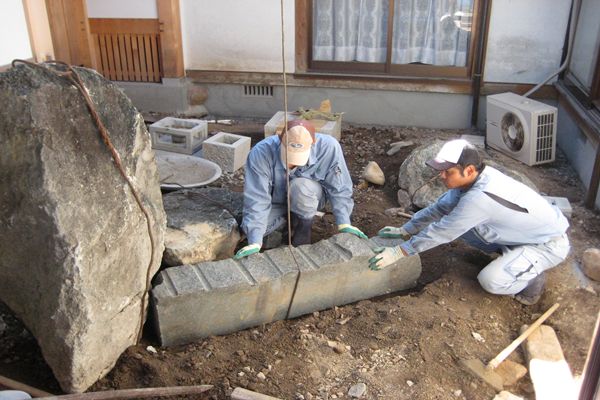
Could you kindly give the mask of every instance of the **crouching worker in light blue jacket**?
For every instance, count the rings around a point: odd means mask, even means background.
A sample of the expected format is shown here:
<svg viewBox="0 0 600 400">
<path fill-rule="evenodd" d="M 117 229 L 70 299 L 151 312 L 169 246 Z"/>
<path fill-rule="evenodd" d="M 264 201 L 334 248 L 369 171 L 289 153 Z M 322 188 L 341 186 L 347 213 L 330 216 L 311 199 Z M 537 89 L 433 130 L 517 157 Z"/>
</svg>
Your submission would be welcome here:
<svg viewBox="0 0 600 400">
<path fill-rule="evenodd" d="M 292 230 L 292 245 L 296 246 L 311 243 L 311 232 L 313 219 L 317 211 L 323 209 L 328 201 L 331 205 L 339 232 L 347 232 L 366 239 L 366 235 L 357 228 L 350 224 L 350 217 L 354 204 L 352 198 L 352 182 L 345 162 L 340 144 L 331 136 L 317 134 L 312 124 L 302 119 L 288 122 L 287 131 L 280 136 L 276 135 L 266 138 L 257 144 L 251 151 L 246 162 L 242 229 L 247 235 L 248 245 L 239 250 L 233 258 L 239 259 L 258 252 L 262 246 L 263 237 L 283 226 L 287 221 L 287 196 L 286 165 L 289 169 L 290 210 Z"/>
<path fill-rule="evenodd" d="M 497 252 L 501 254 L 479 273 L 478 281 L 487 292 L 500 295 L 511 295 L 523 304 L 532 305 L 538 301 L 544 289 L 544 272 L 562 262 L 567 257 L 570 247 L 566 232 L 569 225 L 562 212 L 529 187 L 484 164 L 477 150 L 465 140 L 454 140 L 446 142 L 434 159 L 427 161 L 429 166 L 440 172 L 440 177 L 449 190 L 433 204 L 415 214 L 412 219 L 401 227 L 384 227 L 377 235 L 385 237 L 403 237 L 406 241 L 396 247 L 382 248 L 380 253 L 370 259 L 370 268 L 378 271 L 405 256 L 416 254 L 459 238 L 471 245 L 489 253 Z"/>
</svg>

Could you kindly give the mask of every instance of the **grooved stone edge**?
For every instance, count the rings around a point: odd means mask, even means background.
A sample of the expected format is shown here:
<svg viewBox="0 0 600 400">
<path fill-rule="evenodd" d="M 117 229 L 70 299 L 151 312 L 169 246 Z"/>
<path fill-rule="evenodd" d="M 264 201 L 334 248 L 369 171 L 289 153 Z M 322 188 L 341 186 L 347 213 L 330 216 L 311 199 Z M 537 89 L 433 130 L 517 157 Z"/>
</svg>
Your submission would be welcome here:
<svg viewBox="0 0 600 400">
<path fill-rule="evenodd" d="M 399 241 L 377 238 L 364 240 L 350 234 L 339 234 L 320 242 L 295 248 L 281 247 L 250 256 L 238 261 L 231 259 L 167 268 L 160 273 L 152 293 L 152 309 L 157 329 L 162 345 L 173 345 L 186 343 L 212 335 L 222 335 L 286 318 L 289 309 L 289 319 L 317 311 L 414 287 L 421 273 L 421 263 L 418 255 L 401 259 L 396 263 L 380 271 L 371 271 L 368 267 L 368 260 L 375 254 L 372 249 L 384 245 L 395 245 Z"/>
</svg>

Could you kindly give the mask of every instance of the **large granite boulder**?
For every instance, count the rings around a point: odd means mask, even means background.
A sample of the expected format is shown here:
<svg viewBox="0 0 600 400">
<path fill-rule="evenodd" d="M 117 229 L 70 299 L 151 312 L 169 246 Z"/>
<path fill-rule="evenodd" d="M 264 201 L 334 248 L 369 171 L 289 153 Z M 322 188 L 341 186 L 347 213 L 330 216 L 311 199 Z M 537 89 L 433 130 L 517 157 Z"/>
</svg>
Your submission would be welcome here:
<svg viewBox="0 0 600 400">
<path fill-rule="evenodd" d="M 240 240 L 240 233 L 237 220 L 241 221 L 243 208 L 243 194 L 230 191 L 223 188 L 209 188 L 184 189 L 166 194 L 163 198 L 164 206 L 167 216 L 167 229 L 165 237 L 165 250 L 162 262 L 170 266 L 193 264 L 206 261 L 225 259 L 233 256 L 235 248 Z"/>
<path fill-rule="evenodd" d="M 432 143 L 420 146 L 413 151 L 405 160 L 400 167 L 398 177 L 398 183 L 401 189 L 406 190 L 411 197 L 413 204 L 420 208 L 424 208 L 433 203 L 447 190 L 443 183 L 440 179 L 433 179 L 439 174 L 424 163 L 430 159 L 435 157 L 445 142 L 440 140 L 437 140 Z M 518 171 L 507 168 L 489 159 L 485 159 L 485 164 L 497 169 L 516 180 L 523 183 L 538 192 L 538 190 L 531 180 Z"/>
<path fill-rule="evenodd" d="M 166 223 L 156 166 L 149 136 L 141 116 L 118 87 L 91 70 L 76 68 L 86 87 L 121 159 L 126 175 L 132 180 L 150 219 L 150 230 L 155 242 L 152 248 L 146 219 L 126 182 L 117 169 L 81 94 L 69 80 L 54 73 L 54 67 L 36 67 L 19 65 L 0 75 L 0 206 L 0 297 L 24 323 L 38 341 L 44 357 L 65 392 L 82 392 L 111 369 L 122 352 L 136 342 L 141 323 L 146 315 L 148 282 L 158 269 L 161 261 Z"/>
</svg>

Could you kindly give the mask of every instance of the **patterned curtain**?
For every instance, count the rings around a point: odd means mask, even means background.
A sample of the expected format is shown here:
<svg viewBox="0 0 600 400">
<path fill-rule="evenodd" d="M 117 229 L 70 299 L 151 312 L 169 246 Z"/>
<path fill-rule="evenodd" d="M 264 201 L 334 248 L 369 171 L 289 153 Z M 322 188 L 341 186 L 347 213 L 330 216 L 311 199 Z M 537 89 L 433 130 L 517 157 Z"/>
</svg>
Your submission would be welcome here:
<svg viewBox="0 0 600 400">
<path fill-rule="evenodd" d="M 334 61 L 385 62 L 387 43 L 387 15 L 389 0 L 313 0 L 313 60 Z"/>
<path fill-rule="evenodd" d="M 392 63 L 397 64 L 419 63 L 446 66 L 465 66 L 469 46 L 473 0 L 395 0 L 393 36 Z M 385 62 L 387 43 L 387 19 L 389 0 L 313 0 L 313 60 L 336 61 Z"/>
</svg>

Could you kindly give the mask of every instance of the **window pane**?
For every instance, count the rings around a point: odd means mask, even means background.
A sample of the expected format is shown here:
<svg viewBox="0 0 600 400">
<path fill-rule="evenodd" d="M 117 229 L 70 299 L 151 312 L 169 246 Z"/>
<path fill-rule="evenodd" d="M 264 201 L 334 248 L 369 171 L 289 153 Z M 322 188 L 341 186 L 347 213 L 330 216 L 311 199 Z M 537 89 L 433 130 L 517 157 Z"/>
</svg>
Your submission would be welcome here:
<svg viewBox="0 0 600 400">
<path fill-rule="evenodd" d="M 473 0 L 396 0 L 394 11 L 392 64 L 402 64 L 419 63 L 440 66 L 466 66 L 469 47 L 473 10 Z"/>
<path fill-rule="evenodd" d="M 386 61 L 387 38 L 387 27 L 389 0 L 314 0 L 313 5 L 313 60 L 322 61 L 352 61 L 376 63 L 382 63 Z"/>
<path fill-rule="evenodd" d="M 598 51 L 600 36 L 600 3 L 596 0 L 584 0 L 581 4 L 581 8 L 577 25 L 569 69 L 576 79 L 589 94 L 593 79 L 595 63 L 598 56 Z"/>
</svg>

